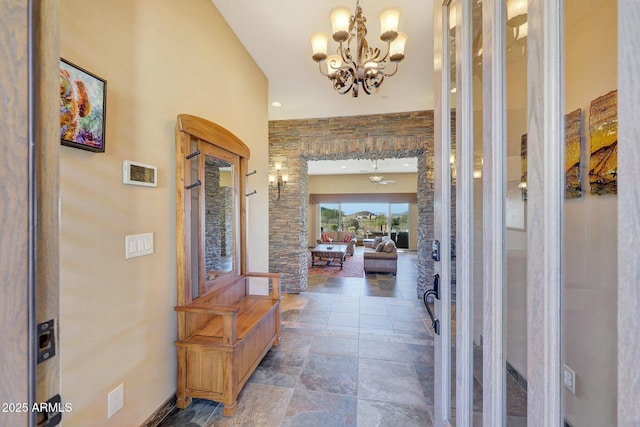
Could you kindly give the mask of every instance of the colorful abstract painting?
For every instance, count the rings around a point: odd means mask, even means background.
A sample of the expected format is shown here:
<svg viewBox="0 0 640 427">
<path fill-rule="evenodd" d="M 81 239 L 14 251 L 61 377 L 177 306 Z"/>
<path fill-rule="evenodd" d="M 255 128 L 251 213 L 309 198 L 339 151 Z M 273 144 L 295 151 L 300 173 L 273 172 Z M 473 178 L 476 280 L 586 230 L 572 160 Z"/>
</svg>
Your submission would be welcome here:
<svg viewBox="0 0 640 427">
<path fill-rule="evenodd" d="M 581 123 L 582 111 L 579 109 L 565 115 L 565 199 L 581 198 L 580 164 L 581 156 Z"/>
<path fill-rule="evenodd" d="M 617 91 L 613 91 L 592 101 L 590 109 L 590 155 L 589 178 L 591 195 L 617 194 Z"/>
<path fill-rule="evenodd" d="M 61 141 L 63 145 L 69 146 L 95 152 L 105 152 L 105 147 L 104 143 L 105 125 L 106 91 L 106 81 L 72 64 L 61 58 L 60 67 L 60 131 Z"/>
</svg>

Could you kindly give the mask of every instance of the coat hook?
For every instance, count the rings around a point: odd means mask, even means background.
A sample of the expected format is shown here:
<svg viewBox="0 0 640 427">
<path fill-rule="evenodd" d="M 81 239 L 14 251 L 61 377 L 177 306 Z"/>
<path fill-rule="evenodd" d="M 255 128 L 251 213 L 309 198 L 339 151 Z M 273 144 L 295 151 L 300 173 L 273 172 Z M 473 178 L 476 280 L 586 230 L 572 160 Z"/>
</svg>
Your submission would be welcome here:
<svg viewBox="0 0 640 427">
<path fill-rule="evenodd" d="M 199 180 L 196 181 L 196 182 L 192 184 L 185 187 L 185 189 L 189 190 L 196 187 L 201 185 L 201 181 Z"/>
<path fill-rule="evenodd" d="M 245 177 L 246 175 L 247 177 L 249 176 L 257 173 L 258 172 L 254 169 L 252 172 L 246 173 Z"/>
<path fill-rule="evenodd" d="M 195 149 L 197 150 L 192 153 L 188 154 L 186 157 L 186 159 L 191 159 L 191 158 L 196 156 L 202 153 L 200 151 L 199 149 Z"/>
<path fill-rule="evenodd" d="M 257 190 L 253 190 L 251 193 L 247 193 L 246 195 L 247 197 L 253 195 L 257 193 Z"/>
</svg>

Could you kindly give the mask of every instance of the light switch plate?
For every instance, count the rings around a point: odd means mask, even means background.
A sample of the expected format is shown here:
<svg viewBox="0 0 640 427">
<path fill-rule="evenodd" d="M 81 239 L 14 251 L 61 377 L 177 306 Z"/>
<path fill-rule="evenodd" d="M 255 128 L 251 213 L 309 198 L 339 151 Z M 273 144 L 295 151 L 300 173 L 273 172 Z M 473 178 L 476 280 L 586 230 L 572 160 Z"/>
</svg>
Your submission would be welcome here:
<svg viewBox="0 0 640 427">
<path fill-rule="evenodd" d="M 130 235 L 125 236 L 125 257 L 126 259 L 152 254 L 154 250 L 153 233 L 146 233 L 142 234 Z"/>
<path fill-rule="evenodd" d="M 565 364 L 564 363 L 562 373 L 562 377 L 563 385 L 568 389 L 574 394 L 575 394 L 575 387 L 576 375 L 574 371 Z"/>
</svg>

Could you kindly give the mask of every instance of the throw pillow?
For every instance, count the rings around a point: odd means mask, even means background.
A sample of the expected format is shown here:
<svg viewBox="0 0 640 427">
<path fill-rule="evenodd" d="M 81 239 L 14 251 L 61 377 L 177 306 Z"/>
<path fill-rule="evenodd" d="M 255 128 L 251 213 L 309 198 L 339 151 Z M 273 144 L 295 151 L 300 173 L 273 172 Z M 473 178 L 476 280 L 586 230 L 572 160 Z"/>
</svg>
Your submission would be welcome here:
<svg viewBox="0 0 640 427">
<path fill-rule="evenodd" d="M 393 240 L 386 240 L 388 241 L 384 242 L 384 246 L 383 251 L 387 253 L 392 253 L 396 252 L 396 248 L 395 244 Z"/>
<path fill-rule="evenodd" d="M 351 235 L 347 234 L 346 234 L 343 241 L 347 243 L 349 243 L 350 242 L 352 238 Z"/>
<path fill-rule="evenodd" d="M 380 242 L 376 247 L 375 252 L 383 252 L 385 247 L 385 243 L 384 242 Z"/>
<path fill-rule="evenodd" d="M 377 247 L 381 241 L 381 237 L 377 236 L 378 237 L 375 237 L 372 244 L 372 248 L 377 248 Z"/>
<path fill-rule="evenodd" d="M 324 242 L 330 242 L 329 237 L 327 233 L 322 233 L 321 238 L 323 243 Z"/>
</svg>

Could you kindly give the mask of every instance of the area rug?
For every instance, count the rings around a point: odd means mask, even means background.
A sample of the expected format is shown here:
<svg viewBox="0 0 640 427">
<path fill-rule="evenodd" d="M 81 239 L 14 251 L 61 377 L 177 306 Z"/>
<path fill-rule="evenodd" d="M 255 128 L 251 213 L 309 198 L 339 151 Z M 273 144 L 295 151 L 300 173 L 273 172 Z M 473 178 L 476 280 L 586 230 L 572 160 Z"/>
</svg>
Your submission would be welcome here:
<svg viewBox="0 0 640 427">
<path fill-rule="evenodd" d="M 328 260 L 324 259 L 318 260 L 313 268 L 311 265 L 311 256 L 310 252 L 307 252 L 307 256 L 308 272 L 309 276 L 342 277 L 358 277 L 360 278 L 364 276 L 364 265 L 362 252 L 356 250 L 355 256 L 347 256 L 345 262 L 344 260 L 342 271 L 340 268 L 339 261 L 335 261 L 329 266 L 326 265 Z"/>
</svg>

